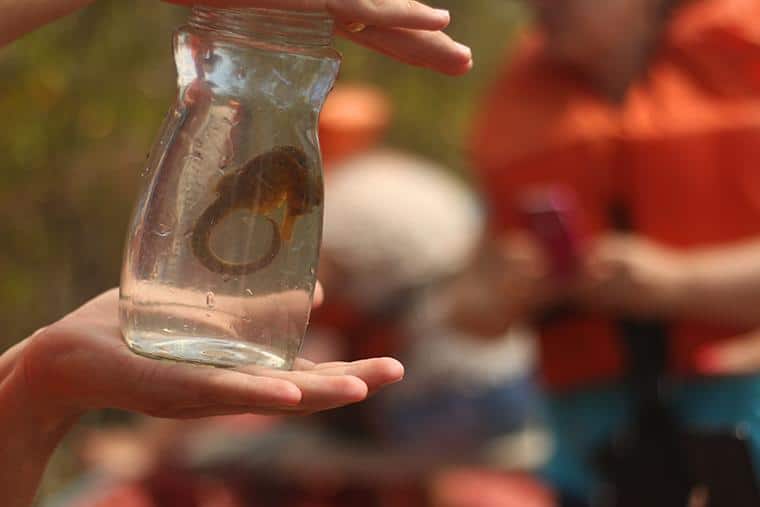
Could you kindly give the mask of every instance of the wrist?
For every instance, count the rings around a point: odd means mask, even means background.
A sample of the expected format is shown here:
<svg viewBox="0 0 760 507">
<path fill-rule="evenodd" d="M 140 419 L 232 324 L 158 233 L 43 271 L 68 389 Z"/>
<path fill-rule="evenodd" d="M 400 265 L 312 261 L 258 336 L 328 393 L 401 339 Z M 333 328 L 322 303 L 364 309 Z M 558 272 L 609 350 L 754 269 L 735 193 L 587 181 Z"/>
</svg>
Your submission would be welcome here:
<svg viewBox="0 0 760 507">
<path fill-rule="evenodd" d="M 4 494 L 4 505 L 11 507 L 25 507 L 32 504 L 38 486 L 50 457 L 63 438 L 78 418 L 68 413 L 62 413 L 48 410 L 42 401 L 29 396 L 20 361 L 14 361 L 13 367 L 5 368 L 3 376 L 0 380 L 0 432 L 5 436 L 2 455 L 0 455 L 0 489 Z"/>
<path fill-rule="evenodd" d="M 6 371 L 6 375 L 0 381 L 0 406 L 9 410 L 5 413 L 13 414 L 16 421 L 41 432 L 40 434 L 53 438 L 57 435 L 63 435 L 73 426 L 82 415 L 83 411 L 67 404 L 62 400 L 48 394 L 46 390 L 39 385 L 35 385 L 35 381 L 29 373 L 28 365 L 30 345 L 22 348 L 14 358 L 11 367 Z M 30 341 L 36 338 L 32 337 Z"/>
<path fill-rule="evenodd" d="M 57 403 L 42 399 L 29 393 L 24 381 L 15 372 L 0 385 L 0 405 L 5 413 L 12 417 L 11 423 L 16 425 L 24 432 L 30 432 L 36 443 L 57 445 L 58 441 L 74 426 L 83 413 L 70 409 L 65 409 Z"/>
</svg>

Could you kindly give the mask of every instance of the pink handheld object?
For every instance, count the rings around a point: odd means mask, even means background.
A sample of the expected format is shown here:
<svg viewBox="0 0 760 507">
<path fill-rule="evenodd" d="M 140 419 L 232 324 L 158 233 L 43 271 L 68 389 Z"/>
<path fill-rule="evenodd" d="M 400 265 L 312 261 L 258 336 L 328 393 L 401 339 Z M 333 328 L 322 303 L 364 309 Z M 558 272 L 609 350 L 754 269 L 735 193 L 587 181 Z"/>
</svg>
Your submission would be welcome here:
<svg viewBox="0 0 760 507">
<path fill-rule="evenodd" d="M 532 190 L 526 193 L 519 199 L 518 209 L 523 225 L 531 232 L 542 248 L 550 262 L 553 275 L 559 278 L 568 278 L 576 273 L 582 261 L 584 242 L 581 223 L 581 213 L 575 193 L 562 187 L 550 186 Z"/>
</svg>

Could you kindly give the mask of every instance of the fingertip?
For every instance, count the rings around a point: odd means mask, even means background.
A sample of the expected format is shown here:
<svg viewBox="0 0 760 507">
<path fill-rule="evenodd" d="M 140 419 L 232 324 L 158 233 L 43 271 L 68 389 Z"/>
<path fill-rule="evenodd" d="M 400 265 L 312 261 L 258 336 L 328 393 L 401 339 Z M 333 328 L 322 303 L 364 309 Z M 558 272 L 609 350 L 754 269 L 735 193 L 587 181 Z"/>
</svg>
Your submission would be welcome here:
<svg viewBox="0 0 760 507">
<path fill-rule="evenodd" d="M 324 291 L 323 287 L 320 282 L 317 282 L 314 293 L 313 306 L 316 308 L 320 307 L 324 301 Z"/>
<path fill-rule="evenodd" d="M 277 401 L 285 405 L 295 406 L 301 403 L 303 396 L 302 391 L 294 384 L 288 381 L 280 381 L 281 384 L 277 390 L 276 397 L 277 397 Z"/>
<path fill-rule="evenodd" d="M 455 41 L 455 44 L 457 49 L 458 55 L 463 62 L 471 62 L 473 58 L 472 51 L 470 47 L 465 45 Z"/>
<path fill-rule="evenodd" d="M 441 31 L 449 27 L 451 21 L 451 17 L 448 10 L 432 10 L 430 14 L 426 13 L 425 16 L 420 19 L 416 19 L 411 22 L 406 21 L 397 25 L 397 26 L 409 29 L 429 31 L 433 32 L 437 31 Z"/>
<path fill-rule="evenodd" d="M 434 29 L 440 30 L 445 28 L 449 26 L 451 22 L 451 16 L 449 10 L 445 9 L 434 9 L 435 17 L 438 26 Z"/>
<path fill-rule="evenodd" d="M 463 44 L 454 41 L 453 46 L 446 63 L 442 65 L 440 70 L 444 73 L 451 76 L 460 76 L 466 74 L 473 68 L 474 64 L 473 56 L 471 48 Z"/>
<path fill-rule="evenodd" d="M 462 68 L 465 72 L 470 70 L 472 68 L 474 63 L 472 49 L 468 46 L 457 42 L 456 44 L 458 60 Z"/>
<path fill-rule="evenodd" d="M 358 402 L 363 400 L 369 395 L 369 389 L 366 383 L 361 379 L 355 376 L 347 376 L 349 375 L 343 377 L 340 381 L 341 382 L 340 389 L 344 396 L 351 402 Z"/>
<path fill-rule="evenodd" d="M 405 373 L 405 369 L 402 363 L 394 358 L 388 357 L 380 359 L 383 361 L 382 367 L 382 376 L 387 379 L 386 383 L 392 383 L 400 381 L 404 378 Z"/>
<path fill-rule="evenodd" d="M 452 66 L 445 71 L 445 73 L 453 77 L 456 77 L 464 75 L 468 73 L 473 69 L 474 63 L 472 59 L 470 59 L 456 66 Z"/>
</svg>

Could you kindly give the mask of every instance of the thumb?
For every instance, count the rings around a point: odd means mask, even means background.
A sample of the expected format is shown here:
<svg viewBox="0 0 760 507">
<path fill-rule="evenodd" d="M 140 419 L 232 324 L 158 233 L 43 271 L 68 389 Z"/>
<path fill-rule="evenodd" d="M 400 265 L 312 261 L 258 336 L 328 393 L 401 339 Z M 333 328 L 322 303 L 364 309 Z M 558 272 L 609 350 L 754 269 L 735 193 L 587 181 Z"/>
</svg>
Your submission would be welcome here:
<svg viewBox="0 0 760 507">
<path fill-rule="evenodd" d="M 714 344 L 707 345 L 698 349 L 695 359 L 696 368 L 699 373 L 706 375 L 733 375 L 760 372 L 760 330 Z"/>
</svg>

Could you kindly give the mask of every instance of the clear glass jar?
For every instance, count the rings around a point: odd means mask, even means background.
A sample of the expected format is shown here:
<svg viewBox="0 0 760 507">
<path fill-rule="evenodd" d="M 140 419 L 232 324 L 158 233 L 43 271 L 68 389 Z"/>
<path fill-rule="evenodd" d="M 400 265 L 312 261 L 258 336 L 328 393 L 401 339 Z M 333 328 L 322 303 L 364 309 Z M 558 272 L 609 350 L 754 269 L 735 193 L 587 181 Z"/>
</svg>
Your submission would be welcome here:
<svg viewBox="0 0 760 507">
<path fill-rule="evenodd" d="M 268 9 L 218 9 L 195 7 L 187 24 L 175 32 L 174 51 L 178 74 L 178 100 L 166 120 L 144 172 L 145 185 L 137 203 L 127 240 L 121 285 L 120 312 L 122 332 L 131 350 L 146 356 L 221 366 L 257 365 L 290 369 L 303 341 L 312 302 L 322 229 L 323 182 L 317 131 L 318 115 L 340 67 L 340 55 L 332 46 L 333 21 L 326 13 L 281 11 Z"/>
</svg>

